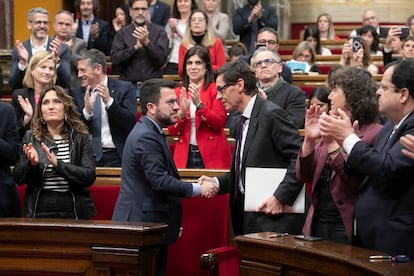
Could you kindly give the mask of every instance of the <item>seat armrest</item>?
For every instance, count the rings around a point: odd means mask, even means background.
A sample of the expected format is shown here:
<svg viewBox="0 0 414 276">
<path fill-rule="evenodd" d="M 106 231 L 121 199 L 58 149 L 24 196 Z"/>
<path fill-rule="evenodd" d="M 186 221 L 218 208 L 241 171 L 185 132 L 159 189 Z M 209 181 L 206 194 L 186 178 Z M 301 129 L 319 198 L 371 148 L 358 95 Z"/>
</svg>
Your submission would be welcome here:
<svg viewBox="0 0 414 276">
<path fill-rule="evenodd" d="M 233 246 L 223 246 L 225 247 L 220 247 L 209 250 L 201 255 L 200 260 L 200 268 L 208 271 L 210 275 L 239 275 L 239 271 L 240 263 L 237 247 Z"/>
</svg>

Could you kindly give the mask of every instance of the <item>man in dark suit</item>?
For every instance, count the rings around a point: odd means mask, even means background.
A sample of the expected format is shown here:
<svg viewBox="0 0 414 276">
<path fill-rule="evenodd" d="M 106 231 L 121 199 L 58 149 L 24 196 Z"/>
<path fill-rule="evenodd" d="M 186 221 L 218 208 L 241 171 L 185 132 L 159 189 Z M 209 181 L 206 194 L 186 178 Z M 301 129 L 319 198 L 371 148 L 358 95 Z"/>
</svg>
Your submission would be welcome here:
<svg viewBox="0 0 414 276">
<path fill-rule="evenodd" d="M 405 254 L 414 259 L 414 187 L 413 183 L 414 175 L 414 160 L 402 154 L 403 147 L 399 138 L 408 134 L 414 135 L 414 82 L 413 78 L 414 72 L 414 60 L 405 60 L 400 62 L 391 64 L 385 71 L 380 86 L 377 91 L 380 112 L 389 120 L 380 131 L 372 148 L 360 140 L 353 130 L 357 126 L 352 127 L 348 116 L 342 110 L 337 118 L 323 114 L 320 120 L 321 135 L 331 137 L 340 145 L 348 156 L 347 161 L 349 168 L 366 176 L 360 188 L 359 194 L 356 199 L 355 210 L 357 237 L 360 241 L 362 246 L 372 249 L 386 252 L 393 255 L 398 254 Z"/>
<path fill-rule="evenodd" d="M 154 79 L 143 82 L 141 96 L 141 104 L 143 116 L 133 129 L 127 139 L 124 150 L 120 193 L 114 211 L 113 220 L 122 221 L 137 221 L 156 222 L 168 224 L 164 240 L 158 256 L 158 275 L 164 275 L 167 255 L 167 245 L 175 241 L 179 236 L 182 212 L 181 197 L 191 197 L 200 195 L 209 196 L 217 189 L 212 183 L 201 186 L 197 183 L 184 182 L 179 180 L 179 176 L 162 129 L 175 123 L 177 119 L 177 113 L 179 109 L 178 102 L 174 89 L 176 84 L 172 81 L 160 79 Z"/>
<path fill-rule="evenodd" d="M 151 4 L 150 5 L 149 10 L 151 21 L 151 22 L 159 25 L 164 28 L 168 21 L 171 15 L 171 10 L 169 5 L 162 2 L 163 1 L 155 0 L 151 0 Z"/>
<path fill-rule="evenodd" d="M 297 181 L 295 167 L 297 154 L 301 145 L 301 138 L 295 126 L 287 119 L 288 115 L 285 110 L 271 102 L 257 96 L 256 79 L 249 66 L 243 60 L 228 63 L 217 70 L 217 77 L 216 81 L 218 93 L 227 111 L 236 110 L 243 114 L 237 118 L 239 122 L 245 117 L 245 122 L 237 125 L 243 126 L 243 132 L 239 129 L 232 130 L 237 138 L 236 146 L 230 173 L 224 174 L 216 179 L 203 176 L 200 181 L 213 182 L 218 183 L 220 193 L 230 193 L 231 207 L 231 215 L 235 235 L 246 233 L 267 231 L 286 232 L 293 234 L 300 234 L 304 221 L 304 214 L 291 214 L 283 213 L 285 206 L 293 204 L 304 184 Z M 257 212 L 244 212 L 244 205 L 245 171 L 247 167 L 276 168 L 286 168 L 287 172 L 283 180 L 273 194 L 269 194 L 258 207 Z M 257 183 L 257 189 L 260 189 L 260 183 Z"/>
<path fill-rule="evenodd" d="M 10 166 L 14 165 L 18 157 L 20 143 L 20 139 L 17 132 L 16 123 L 16 119 L 13 107 L 11 105 L 4 103 L 0 103 L 0 126 L 0 217 L 21 217 L 20 204 L 20 200 L 13 177 L 10 170 Z"/>
<path fill-rule="evenodd" d="M 48 51 L 52 52 L 58 61 L 57 68 L 57 84 L 65 88 L 69 88 L 70 82 L 70 56 L 68 47 L 57 38 L 53 39 L 48 38 L 49 23 L 49 16 L 48 11 L 40 7 L 29 9 L 28 16 L 28 20 L 27 24 L 31 34 L 30 38 L 22 43 L 17 39 L 16 44 L 12 51 L 12 62 L 9 75 L 9 86 L 13 89 L 23 88 L 23 79 L 29 62 L 32 55 L 40 51 Z"/>
<path fill-rule="evenodd" d="M 106 73 L 106 68 L 105 55 L 97 49 L 90 49 L 81 54 L 78 64 L 78 76 L 83 86 L 71 91 L 82 118 L 88 126 L 92 139 L 94 151 L 96 155 L 97 166 L 102 167 L 121 167 L 122 155 L 125 141 L 129 133 L 135 124 L 136 120 L 136 89 L 131 83 L 109 78 Z"/>
<path fill-rule="evenodd" d="M 106 21 L 95 17 L 99 9 L 99 0 L 76 0 L 74 5 L 76 10 L 79 10 L 81 18 L 77 20 L 75 25 L 76 29 L 76 37 L 83 39 L 87 44 L 87 48 L 90 49 L 94 48 L 99 50 L 106 54 L 107 54 L 107 46 L 109 42 L 109 23 Z"/>
<path fill-rule="evenodd" d="M 365 25 L 369 25 L 375 28 L 380 38 L 386 38 L 388 33 L 388 28 L 382 27 L 379 24 L 379 18 L 376 13 L 375 11 L 368 9 L 369 10 L 364 10 L 362 16 L 362 24 Z M 354 37 L 357 36 L 357 30 L 353 30 L 350 35 L 350 37 Z"/>
</svg>

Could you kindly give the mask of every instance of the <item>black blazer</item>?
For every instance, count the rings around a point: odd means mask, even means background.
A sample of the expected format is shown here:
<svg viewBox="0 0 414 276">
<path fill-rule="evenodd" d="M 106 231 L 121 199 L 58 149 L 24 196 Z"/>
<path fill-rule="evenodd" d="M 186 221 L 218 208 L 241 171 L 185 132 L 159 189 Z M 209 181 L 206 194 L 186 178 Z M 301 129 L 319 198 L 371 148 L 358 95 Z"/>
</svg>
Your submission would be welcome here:
<svg viewBox="0 0 414 276">
<path fill-rule="evenodd" d="M 136 104 L 136 87 L 129 82 L 108 78 L 108 86 L 111 96 L 114 100 L 113 104 L 107 110 L 108 117 L 111 135 L 119 155 L 122 158 L 123 149 L 127 136 L 134 126 L 136 121 L 136 115 L 137 111 Z M 83 114 L 85 88 L 78 88 L 71 91 L 71 93 L 77 106 L 82 118 L 89 127 L 91 127 L 91 121 L 86 120 Z"/>
<path fill-rule="evenodd" d="M 298 182 L 296 175 L 296 156 L 301 146 L 302 140 L 295 126 L 288 120 L 286 111 L 273 103 L 257 96 L 252 112 L 247 135 L 243 151 L 242 162 L 241 176 L 244 182 L 246 167 L 281 168 L 287 168 L 287 172 L 283 181 L 275 191 L 273 195 L 284 203 L 289 205 L 293 204 L 297 196 L 303 187 L 303 183 Z M 265 216 L 257 214 L 257 223 L 263 231 L 270 231 L 294 233 L 300 233 L 304 222 L 304 215 L 288 214 L 276 217 Z M 230 192 L 233 229 L 236 235 L 243 233 L 243 216 L 240 216 L 244 207 L 242 202 L 236 204 L 233 200 L 235 197 L 235 187 L 234 178 L 235 168 L 233 161 L 230 172 L 218 177 L 220 184 L 220 193 Z M 237 121 L 234 125 L 239 125 L 240 116 Z M 231 130 L 238 137 L 237 131 Z M 260 188 L 260 182 L 257 187 Z"/>
<path fill-rule="evenodd" d="M 151 22 L 161 26 L 164 27 L 165 27 L 168 22 L 169 18 L 170 18 L 171 14 L 170 6 L 160 1 L 156 1 L 155 6 L 154 4 L 154 9 L 153 13 L 151 17 Z"/>
<path fill-rule="evenodd" d="M 356 143 L 349 156 L 347 162 L 353 169 L 366 175 L 355 203 L 355 212 L 357 232 L 363 246 L 392 254 L 407 254 L 412 260 L 414 256 L 414 187 L 413 183 L 414 175 L 414 160 L 404 156 L 401 152 L 403 147 L 399 141 L 400 137 L 406 134 L 414 135 L 414 113 L 411 113 L 394 133 L 390 139 L 388 138 L 393 130 L 394 124 L 388 121 L 378 135 L 373 148 L 362 142 Z"/>
<path fill-rule="evenodd" d="M 70 56 L 68 46 L 62 43 L 59 53 L 59 61 L 57 69 L 57 77 L 56 84 L 66 88 L 70 87 L 71 74 L 70 67 Z M 10 68 L 9 79 L 9 86 L 13 89 L 23 88 L 23 79 L 27 68 L 22 72 L 18 67 L 19 59 L 15 46 L 12 51 L 12 63 Z M 28 51 L 29 61 L 32 56 L 32 47 L 29 39 L 23 42 L 23 45 L 26 49 Z M 54 39 L 50 37 L 47 44 L 47 49 L 49 49 L 51 41 Z"/>
<path fill-rule="evenodd" d="M 34 90 L 30 88 L 22 88 L 13 91 L 11 105 L 13 106 L 15 113 L 17 121 L 17 129 L 21 140 L 28 129 L 30 129 L 30 123 L 29 121 L 27 125 L 23 125 L 23 121 L 25 114 L 25 113 L 21 107 L 17 99 L 19 95 L 23 97 L 23 99 L 29 99 L 29 101 L 34 111 L 35 109 Z"/>
<path fill-rule="evenodd" d="M 99 25 L 99 34 L 98 36 L 94 41 L 90 35 L 87 44 L 87 49 L 95 48 L 103 52 L 104 54 L 108 55 L 109 53 L 107 50 L 108 45 L 109 41 L 109 31 L 110 27 L 108 22 L 104 20 L 94 17 L 94 18 L 91 24 L 95 24 L 97 21 Z M 83 40 L 82 20 L 80 19 L 76 33 L 76 37 L 77 37 Z"/>
</svg>

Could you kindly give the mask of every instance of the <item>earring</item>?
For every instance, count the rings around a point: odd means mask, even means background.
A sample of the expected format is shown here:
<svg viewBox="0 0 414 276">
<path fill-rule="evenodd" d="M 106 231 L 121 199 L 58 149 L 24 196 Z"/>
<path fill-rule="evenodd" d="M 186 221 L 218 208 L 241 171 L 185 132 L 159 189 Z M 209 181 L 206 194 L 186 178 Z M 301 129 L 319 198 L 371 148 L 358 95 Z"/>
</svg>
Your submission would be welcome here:
<svg viewBox="0 0 414 276">
<path fill-rule="evenodd" d="M 66 113 L 64 118 L 65 122 L 67 122 L 67 115 Z"/>
<path fill-rule="evenodd" d="M 44 124 L 45 124 L 45 122 L 42 116 L 40 118 L 41 123 Z"/>
</svg>

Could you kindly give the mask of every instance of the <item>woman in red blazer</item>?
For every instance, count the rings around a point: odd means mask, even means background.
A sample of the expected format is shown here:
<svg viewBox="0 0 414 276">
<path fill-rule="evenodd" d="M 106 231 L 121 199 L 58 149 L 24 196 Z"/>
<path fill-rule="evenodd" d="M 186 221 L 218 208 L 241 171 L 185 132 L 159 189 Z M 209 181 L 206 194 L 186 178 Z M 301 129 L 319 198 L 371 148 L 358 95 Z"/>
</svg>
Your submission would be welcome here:
<svg viewBox="0 0 414 276">
<path fill-rule="evenodd" d="M 175 91 L 180 102 L 180 108 L 178 115 L 177 122 L 168 128 L 170 134 L 179 136 L 174 152 L 174 158 L 177 168 L 198 168 L 221 169 L 229 169 L 231 162 L 231 151 L 224 130 L 227 116 L 223 103 L 217 99 L 217 90 L 214 80 L 213 71 L 208 51 L 203 46 L 195 46 L 188 50 L 184 58 L 183 73 L 183 87 L 177 87 Z"/>
<path fill-rule="evenodd" d="M 346 158 L 341 151 L 341 147 L 329 137 L 321 137 L 318 122 L 320 114 L 318 105 L 312 105 L 306 113 L 305 122 L 305 138 L 297 159 L 296 168 L 297 176 L 299 181 L 312 183 L 311 203 L 303 230 L 304 235 L 315 235 L 331 241 L 342 243 L 351 243 L 353 234 L 354 206 L 354 200 L 357 194 L 362 180 L 361 175 L 352 172 L 346 165 Z M 353 122 L 358 121 L 359 127 L 359 135 L 362 141 L 368 144 L 373 145 L 376 136 L 382 126 L 378 124 L 379 114 L 376 94 L 376 83 L 369 72 L 362 68 L 350 67 L 344 67 L 334 72 L 329 81 L 332 90 L 329 95 L 331 107 L 329 116 L 338 116 L 338 109 L 342 110 L 348 114 Z"/>
<path fill-rule="evenodd" d="M 183 61 L 187 50 L 196 45 L 201 45 L 208 49 L 209 54 L 213 71 L 215 71 L 220 67 L 226 63 L 226 59 L 224 47 L 222 41 L 215 35 L 213 30 L 209 23 L 209 17 L 204 11 L 200 10 L 193 10 L 188 21 L 188 26 L 185 32 L 179 48 L 179 58 L 178 67 L 179 75 L 183 77 Z"/>
</svg>

